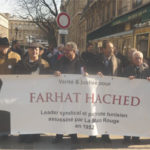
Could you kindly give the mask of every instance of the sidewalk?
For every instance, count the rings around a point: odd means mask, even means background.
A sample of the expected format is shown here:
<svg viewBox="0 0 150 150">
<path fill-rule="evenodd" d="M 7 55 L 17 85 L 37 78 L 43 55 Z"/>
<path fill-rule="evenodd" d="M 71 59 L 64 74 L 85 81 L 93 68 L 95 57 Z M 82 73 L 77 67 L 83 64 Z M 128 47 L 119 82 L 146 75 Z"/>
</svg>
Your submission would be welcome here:
<svg viewBox="0 0 150 150">
<path fill-rule="evenodd" d="M 65 137 L 63 142 L 58 144 L 52 144 L 52 139 L 53 141 L 54 137 L 52 134 L 51 136 L 43 135 L 42 137 L 41 135 L 40 141 L 32 143 L 19 143 L 18 140 L 18 136 L 11 136 L 4 140 L 0 139 L 0 150 L 84 150 L 99 150 L 97 149 L 104 150 L 102 149 L 109 150 L 127 150 L 125 149 L 131 150 L 135 149 L 140 150 L 146 150 L 150 149 L 150 138 L 141 138 L 141 144 L 139 145 L 134 145 L 131 143 L 130 145 L 122 143 L 122 137 L 116 136 L 111 136 L 112 142 L 109 144 L 104 143 L 100 142 L 100 137 L 98 137 L 96 142 L 94 143 L 88 143 L 88 138 L 84 136 L 79 135 L 79 140 L 78 144 L 72 144 L 70 140 L 67 136 Z"/>
</svg>

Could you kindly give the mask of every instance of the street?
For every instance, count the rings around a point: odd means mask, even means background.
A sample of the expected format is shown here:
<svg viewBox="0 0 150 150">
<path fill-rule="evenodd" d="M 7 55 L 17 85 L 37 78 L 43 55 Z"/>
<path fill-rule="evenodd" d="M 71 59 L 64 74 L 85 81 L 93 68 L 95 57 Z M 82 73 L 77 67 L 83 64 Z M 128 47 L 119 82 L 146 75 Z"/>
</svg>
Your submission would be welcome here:
<svg viewBox="0 0 150 150">
<path fill-rule="evenodd" d="M 100 137 L 97 138 L 96 142 L 92 143 L 89 143 L 88 140 L 87 136 L 78 135 L 79 139 L 79 140 L 78 144 L 72 144 L 70 140 L 67 136 L 64 137 L 64 141 L 61 143 L 57 144 L 53 144 L 52 141 L 54 139 L 54 135 L 42 135 L 39 141 L 38 142 L 30 143 L 20 143 L 18 137 L 19 136 L 11 136 L 4 140 L 0 139 L 0 150 L 40 150 L 84 150 L 92 150 L 103 149 L 107 150 L 114 149 L 124 150 L 129 149 L 129 150 L 134 149 L 138 149 L 145 150 L 150 149 L 150 138 L 141 138 L 141 144 L 137 145 L 132 144 L 134 143 L 128 144 L 123 144 L 121 136 L 111 136 L 112 142 L 109 144 L 104 143 L 100 142 Z"/>
</svg>

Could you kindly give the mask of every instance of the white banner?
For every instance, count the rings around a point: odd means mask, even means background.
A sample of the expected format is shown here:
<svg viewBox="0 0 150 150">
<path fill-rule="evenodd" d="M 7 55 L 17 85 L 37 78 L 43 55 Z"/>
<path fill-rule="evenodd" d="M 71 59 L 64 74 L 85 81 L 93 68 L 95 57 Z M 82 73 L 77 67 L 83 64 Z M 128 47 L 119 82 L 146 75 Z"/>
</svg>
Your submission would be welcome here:
<svg viewBox="0 0 150 150">
<path fill-rule="evenodd" d="M 0 95 L 0 133 L 22 134 L 33 133 L 60 133 L 67 134 L 76 133 L 88 135 L 97 135 L 102 134 L 121 135 L 144 136 L 150 136 L 150 99 L 149 101 L 150 93 L 149 91 L 150 87 L 150 81 L 139 79 L 130 80 L 126 78 L 113 77 L 102 77 L 94 76 L 84 77 L 81 75 L 63 75 L 59 77 L 41 75 L 39 76 L 22 75 L 18 76 L 11 75 L 9 76 L 1 76 L 2 84 Z"/>
</svg>

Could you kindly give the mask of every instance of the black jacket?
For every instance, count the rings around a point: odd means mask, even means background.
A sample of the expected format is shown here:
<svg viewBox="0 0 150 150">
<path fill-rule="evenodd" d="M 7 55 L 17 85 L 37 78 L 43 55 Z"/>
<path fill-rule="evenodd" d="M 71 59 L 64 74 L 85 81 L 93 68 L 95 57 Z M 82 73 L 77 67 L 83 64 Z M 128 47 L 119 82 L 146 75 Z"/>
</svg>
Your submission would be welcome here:
<svg viewBox="0 0 150 150">
<path fill-rule="evenodd" d="M 76 55 L 75 59 L 71 61 L 66 57 L 64 55 L 57 63 L 55 68 L 55 72 L 57 70 L 61 72 L 61 73 L 68 74 L 80 74 L 81 72 L 81 65 L 82 67 L 81 62 L 79 59 L 77 55 Z"/>
<path fill-rule="evenodd" d="M 81 58 L 83 62 L 84 67 L 85 65 L 86 72 L 90 73 L 91 74 L 96 74 L 97 73 L 97 69 L 98 57 L 96 54 L 91 53 L 87 51 L 85 53 L 84 51 L 81 55 Z"/>
<path fill-rule="evenodd" d="M 124 71 L 122 76 L 124 77 L 135 76 L 137 78 L 141 79 L 145 79 L 149 76 L 150 76 L 149 68 L 147 64 L 143 63 L 140 67 L 137 67 L 134 65 L 133 64 L 128 66 Z"/>
</svg>

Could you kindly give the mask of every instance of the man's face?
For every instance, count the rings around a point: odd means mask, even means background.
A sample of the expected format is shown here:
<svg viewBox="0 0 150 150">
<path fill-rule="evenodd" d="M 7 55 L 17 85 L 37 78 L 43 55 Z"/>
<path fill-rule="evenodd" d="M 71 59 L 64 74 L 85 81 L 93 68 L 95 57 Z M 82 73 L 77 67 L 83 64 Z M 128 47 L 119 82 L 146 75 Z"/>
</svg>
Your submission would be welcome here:
<svg viewBox="0 0 150 150">
<path fill-rule="evenodd" d="M 89 45 L 87 49 L 88 52 L 93 52 L 94 48 L 93 45 Z"/>
<path fill-rule="evenodd" d="M 137 66 L 139 66 L 143 63 L 143 59 L 141 55 L 137 53 L 133 56 L 133 64 Z"/>
<path fill-rule="evenodd" d="M 114 52 L 114 45 L 111 43 L 107 43 L 106 47 L 103 52 L 105 53 L 103 54 L 107 57 L 111 56 Z"/>
<path fill-rule="evenodd" d="M 65 46 L 65 52 L 64 50 L 65 54 L 65 55 L 68 59 L 72 60 L 74 58 L 75 54 L 74 50 L 72 50 L 72 48 L 68 45 Z"/>
<path fill-rule="evenodd" d="M 0 54 L 5 55 L 7 54 L 9 47 L 4 45 L 0 45 Z"/>
<path fill-rule="evenodd" d="M 29 48 L 28 51 L 29 56 L 31 60 L 38 60 L 40 52 L 40 49 L 38 48 Z"/>
</svg>

